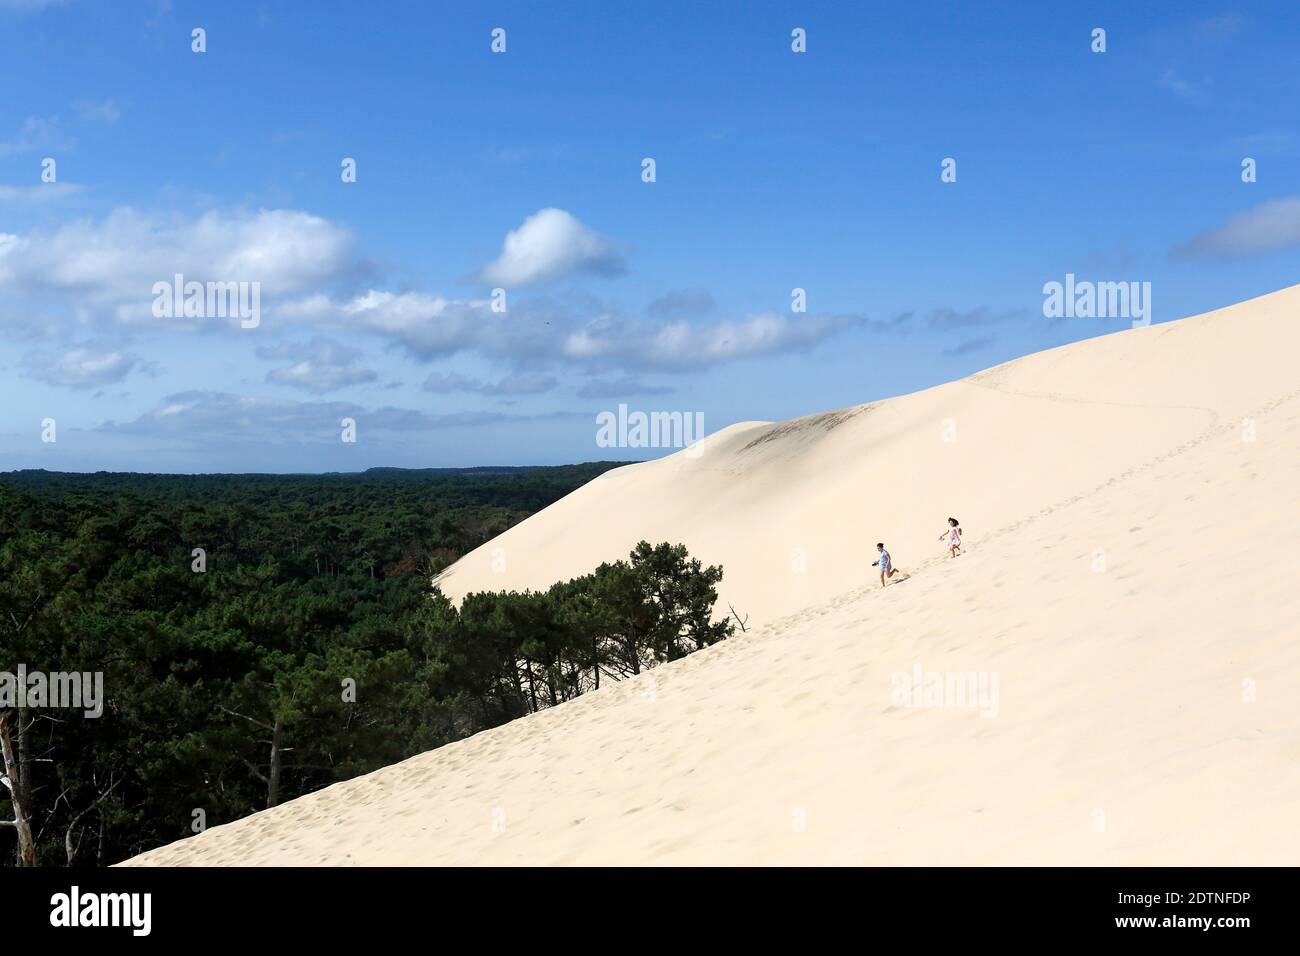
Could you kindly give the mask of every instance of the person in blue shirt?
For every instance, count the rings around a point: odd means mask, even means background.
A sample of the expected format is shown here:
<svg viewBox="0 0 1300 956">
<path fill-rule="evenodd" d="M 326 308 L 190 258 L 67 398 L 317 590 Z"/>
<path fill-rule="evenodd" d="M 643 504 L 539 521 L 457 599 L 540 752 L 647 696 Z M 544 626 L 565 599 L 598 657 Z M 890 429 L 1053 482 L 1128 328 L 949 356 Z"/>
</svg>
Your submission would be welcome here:
<svg viewBox="0 0 1300 956">
<path fill-rule="evenodd" d="M 896 573 L 896 569 L 892 566 L 892 558 L 883 543 L 877 543 L 879 554 L 877 561 L 873 562 L 872 566 L 879 566 L 880 570 L 881 587 L 886 586 L 887 578 L 891 577 Z"/>
</svg>

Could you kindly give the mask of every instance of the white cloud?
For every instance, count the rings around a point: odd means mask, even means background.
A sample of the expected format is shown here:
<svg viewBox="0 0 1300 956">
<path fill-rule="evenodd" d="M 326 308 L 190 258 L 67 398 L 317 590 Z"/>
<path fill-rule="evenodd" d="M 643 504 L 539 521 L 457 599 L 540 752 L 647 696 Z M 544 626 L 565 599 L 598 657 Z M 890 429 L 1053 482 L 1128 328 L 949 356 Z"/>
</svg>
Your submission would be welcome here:
<svg viewBox="0 0 1300 956">
<path fill-rule="evenodd" d="M 344 346 L 327 338 L 317 337 L 307 343 L 288 343 L 276 346 L 259 348 L 256 353 L 261 358 L 290 360 L 292 364 L 268 371 L 267 382 L 298 388 L 317 394 L 322 394 L 348 386 L 373 382 L 379 377 L 375 371 L 357 366 L 361 351 Z"/>
<path fill-rule="evenodd" d="M 549 282 L 574 273 L 613 275 L 623 272 L 624 267 L 621 254 L 613 244 L 587 227 L 567 211 L 555 208 L 544 208 L 526 219 L 518 228 L 508 233 L 499 257 L 481 270 L 478 277 L 482 282 L 507 288 Z"/>
<path fill-rule="evenodd" d="M 88 347 L 79 347 L 63 352 L 40 352 L 29 355 L 26 361 L 26 372 L 29 376 L 53 385 L 79 389 L 98 387 L 118 382 L 127 377 L 139 364 L 137 359 L 117 350 L 99 350 Z"/>
<path fill-rule="evenodd" d="M 675 293 L 657 303 L 658 319 L 631 320 L 616 307 L 579 292 L 558 299 L 512 296 L 508 312 L 495 312 L 488 298 L 455 298 L 433 293 L 375 288 L 342 295 L 365 270 L 346 227 L 297 210 L 213 210 L 197 215 L 163 215 L 122 207 L 103 217 L 82 218 L 21 234 L 0 233 L 0 319 L 10 336 L 37 314 L 51 337 L 94 325 L 168 323 L 188 329 L 209 320 L 153 318 L 153 285 L 183 274 L 185 281 L 258 282 L 264 329 L 303 328 L 380 337 L 424 361 L 466 351 L 531 369 L 537 379 L 511 378 L 479 385 L 494 394 L 530 394 L 558 367 L 582 366 L 602 375 L 648 370 L 687 370 L 741 358 L 803 349 L 864 320 L 857 316 L 797 315 L 762 312 L 725 320 L 689 319 L 684 313 L 714 308 L 705 292 Z M 514 278 L 564 274 L 564 270 L 612 265 L 608 244 L 561 210 L 544 210 L 511 235 L 497 268 L 516 273 Z M 333 346 L 278 356 L 290 363 L 271 371 L 268 381 L 318 393 L 376 380 Z"/>
<path fill-rule="evenodd" d="M 504 321 L 502 316 L 492 312 L 488 300 L 463 300 L 417 292 L 395 293 L 372 289 L 350 298 L 337 300 L 320 293 L 284 304 L 276 313 L 287 321 L 377 333 L 399 342 L 415 355 L 425 358 L 448 354 L 485 343 L 492 338 L 492 329 Z"/>
<path fill-rule="evenodd" d="M 396 293 L 373 289 L 339 301 L 321 293 L 283 304 L 275 314 L 282 320 L 350 331 L 371 332 L 396 342 L 418 359 L 445 357 L 463 351 L 476 351 L 485 355 L 503 357 L 558 355 L 560 336 L 569 319 L 544 303 L 516 303 L 508 313 L 493 312 L 489 299 L 460 299 L 419 292 Z"/>
<path fill-rule="evenodd" d="M 1269 252 L 1300 245 L 1300 197 L 1287 197 L 1265 202 L 1230 217 L 1221 225 L 1205 230 L 1174 248 L 1173 255 L 1178 258 L 1227 257 Z"/>
<path fill-rule="evenodd" d="M 272 370 L 267 376 L 267 382 L 300 388 L 313 393 L 322 394 L 348 386 L 371 382 L 377 379 L 377 373 L 372 370 L 340 366 L 324 365 L 310 359 L 305 359 L 287 367 Z"/>
<path fill-rule="evenodd" d="M 697 368 L 741 358 L 807 349 L 822 339 L 861 323 L 856 316 L 810 315 L 790 316 L 772 311 L 748 314 L 742 319 L 696 324 L 680 321 L 661 326 L 638 323 L 617 323 L 594 322 L 572 332 L 564 342 L 563 351 L 566 356 L 581 360 L 616 358 L 626 367 L 673 369 Z"/>
<path fill-rule="evenodd" d="M 790 316 L 775 312 L 753 313 L 741 319 L 694 323 L 682 320 L 665 324 L 625 319 L 596 303 L 584 303 L 584 308 L 598 313 L 589 319 L 555 310 L 550 303 L 525 301 L 512 305 L 508 314 L 492 313 L 489 300 L 460 300 L 417 293 L 397 294 L 372 290 L 339 303 L 321 294 L 285 305 L 278 312 L 284 319 L 383 334 L 396 340 L 419 358 L 443 357 L 466 350 L 492 357 L 636 369 L 693 369 L 740 358 L 801 350 L 863 321 L 857 316 L 808 315 Z"/>
<path fill-rule="evenodd" d="M 104 218 L 75 220 L 52 230 L 20 235 L 0 235 L 0 282 L 11 291 L 34 293 L 63 292 L 76 297 L 80 306 L 111 307 L 117 318 L 124 321 L 151 320 L 152 285 L 181 273 L 188 280 L 261 282 L 263 296 L 297 292 L 331 279 L 350 265 L 351 235 L 345 228 L 316 216 L 294 210 L 210 211 L 196 217 L 153 215 L 121 207 Z"/>
</svg>

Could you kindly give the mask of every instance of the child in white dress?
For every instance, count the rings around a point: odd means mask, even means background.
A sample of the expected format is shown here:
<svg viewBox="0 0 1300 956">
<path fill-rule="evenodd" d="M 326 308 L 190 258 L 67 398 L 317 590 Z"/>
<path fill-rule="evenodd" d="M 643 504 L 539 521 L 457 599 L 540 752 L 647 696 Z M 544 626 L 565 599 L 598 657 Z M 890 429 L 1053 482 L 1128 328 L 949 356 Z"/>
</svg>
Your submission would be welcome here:
<svg viewBox="0 0 1300 956">
<path fill-rule="evenodd" d="M 961 529 L 957 519 L 950 517 L 948 520 L 949 528 L 944 531 L 939 537 L 940 540 L 947 538 L 950 551 L 950 557 L 955 558 L 958 554 L 961 548 Z"/>
</svg>

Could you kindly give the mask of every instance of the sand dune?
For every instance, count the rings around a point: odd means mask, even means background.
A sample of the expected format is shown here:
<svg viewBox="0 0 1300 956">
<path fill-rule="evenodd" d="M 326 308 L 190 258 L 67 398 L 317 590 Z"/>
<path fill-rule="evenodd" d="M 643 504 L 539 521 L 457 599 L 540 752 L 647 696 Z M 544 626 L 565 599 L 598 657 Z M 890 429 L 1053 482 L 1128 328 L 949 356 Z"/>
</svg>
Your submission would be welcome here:
<svg viewBox="0 0 1300 956">
<path fill-rule="evenodd" d="M 500 864 L 756 863 L 1295 864 L 1300 849 L 1300 615 L 1296 550 L 1300 537 L 1300 286 L 1220 311 L 1050 350 L 923 392 L 781 424 L 739 424 L 708 438 L 698 458 L 683 454 L 610 472 L 464 558 L 440 581 L 447 593 L 544 586 L 625 554 L 637 539 L 683 541 L 697 557 L 726 567 L 722 598 L 750 617 L 750 631 L 707 651 L 558 707 L 135 858 L 133 864 Z M 922 675 L 977 674 L 998 691 L 979 706 L 903 706 L 896 692 L 918 668 Z M 887 541 L 907 579 L 881 591 L 870 567 L 876 540 Z M 950 513 L 964 522 L 969 554 L 949 561 L 936 538 Z"/>
<path fill-rule="evenodd" d="M 709 437 L 697 457 L 681 454 L 612 471 L 464 557 L 438 581 L 453 599 L 475 590 L 540 588 L 589 571 L 602 561 L 624 557 L 639 539 L 681 541 L 694 554 L 726 568 L 721 597 L 760 624 L 858 586 L 882 539 L 904 569 L 936 553 L 935 540 L 949 514 L 959 516 L 974 541 L 1082 493 L 1199 436 L 1217 424 L 1234 422 L 1300 377 L 1285 342 L 1297 343 L 1297 290 L 1288 291 L 1183 322 L 1124 332 L 1044 352 L 920 393 L 786 422 L 738 424 Z M 1228 355 L 1241 358 L 1238 368 L 1226 368 Z"/>
</svg>

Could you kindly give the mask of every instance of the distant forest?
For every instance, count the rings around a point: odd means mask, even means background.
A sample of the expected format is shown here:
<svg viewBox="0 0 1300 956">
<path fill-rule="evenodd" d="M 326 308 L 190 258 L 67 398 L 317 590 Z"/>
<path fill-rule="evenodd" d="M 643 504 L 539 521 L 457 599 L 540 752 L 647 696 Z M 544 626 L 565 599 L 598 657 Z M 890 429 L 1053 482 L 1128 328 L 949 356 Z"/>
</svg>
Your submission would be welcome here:
<svg viewBox="0 0 1300 956">
<path fill-rule="evenodd" d="M 0 865 L 102 866 L 476 733 L 715 643 L 732 634 L 731 620 L 712 621 L 722 568 L 704 566 L 680 545 L 638 543 L 628 556 L 542 592 L 470 594 L 459 609 L 431 586 L 431 577 L 464 554 L 619 463 L 609 462 L 557 467 L 408 470 L 376 469 L 361 474 L 193 476 L 29 471 L 0 474 L 0 739 L 4 756 L 0 811 Z M 102 673 L 104 698 L 101 717 L 9 699 L 20 664 L 29 672 Z"/>
</svg>

